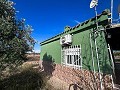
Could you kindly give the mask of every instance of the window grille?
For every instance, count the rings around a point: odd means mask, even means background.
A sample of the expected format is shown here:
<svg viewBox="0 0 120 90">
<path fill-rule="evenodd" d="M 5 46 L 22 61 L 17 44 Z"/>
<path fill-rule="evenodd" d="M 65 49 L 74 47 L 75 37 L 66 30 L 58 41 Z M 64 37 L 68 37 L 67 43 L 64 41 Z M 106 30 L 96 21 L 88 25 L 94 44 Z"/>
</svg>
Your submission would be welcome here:
<svg viewBox="0 0 120 90">
<path fill-rule="evenodd" d="M 77 45 L 73 46 L 63 47 L 61 52 L 62 56 L 61 60 L 62 58 L 61 62 L 62 60 L 62 64 L 69 66 L 73 66 L 72 67 L 81 69 L 82 68 L 82 64 L 81 51 L 81 45 Z"/>
</svg>

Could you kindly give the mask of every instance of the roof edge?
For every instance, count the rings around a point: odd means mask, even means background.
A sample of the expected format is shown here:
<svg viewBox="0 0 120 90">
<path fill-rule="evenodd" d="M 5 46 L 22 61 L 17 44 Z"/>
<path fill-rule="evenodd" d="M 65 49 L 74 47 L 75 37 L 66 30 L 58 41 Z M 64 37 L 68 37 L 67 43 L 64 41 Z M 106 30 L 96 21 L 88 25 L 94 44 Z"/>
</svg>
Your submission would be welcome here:
<svg viewBox="0 0 120 90">
<path fill-rule="evenodd" d="M 81 23 L 75 26 L 70 28 L 70 30 L 64 31 L 61 33 L 46 40 L 41 42 L 40 44 L 42 45 L 50 40 L 54 40 L 55 38 L 55 40 L 59 38 L 63 35 L 78 28 L 81 27 L 81 29 L 86 28 L 84 26 L 86 25 L 91 21 L 91 22 L 95 21 L 96 17 L 94 17 Z M 104 15 L 110 16 L 110 10 L 109 9 L 105 9 L 101 14 L 97 15 L 98 19 L 101 19 L 101 16 Z M 100 22 L 103 22 L 101 21 L 97 20 Z M 94 22 L 93 25 L 95 24 Z M 89 26 L 85 26 L 87 27 Z M 108 18 L 108 17 L 107 16 L 107 18 Z"/>
</svg>

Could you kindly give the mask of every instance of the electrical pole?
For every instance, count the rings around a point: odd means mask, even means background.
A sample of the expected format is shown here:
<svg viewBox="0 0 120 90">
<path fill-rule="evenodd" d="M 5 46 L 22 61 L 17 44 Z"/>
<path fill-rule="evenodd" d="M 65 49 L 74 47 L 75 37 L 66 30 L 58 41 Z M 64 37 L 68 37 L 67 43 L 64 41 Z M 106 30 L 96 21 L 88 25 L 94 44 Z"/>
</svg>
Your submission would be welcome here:
<svg viewBox="0 0 120 90">
<path fill-rule="evenodd" d="M 113 18 L 113 0 L 111 0 L 111 26 L 112 24 L 113 19 L 112 21 Z"/>
</svg>

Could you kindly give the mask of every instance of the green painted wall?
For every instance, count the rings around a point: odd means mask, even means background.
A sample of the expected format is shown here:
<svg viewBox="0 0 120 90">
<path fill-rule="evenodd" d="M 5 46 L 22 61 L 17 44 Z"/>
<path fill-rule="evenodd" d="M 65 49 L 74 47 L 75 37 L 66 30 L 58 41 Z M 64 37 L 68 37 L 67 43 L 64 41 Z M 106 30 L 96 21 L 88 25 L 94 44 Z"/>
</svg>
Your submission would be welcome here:
<svg viewBox="0 0 120 90">
<path fill-rule="evenodd" d="M 95 37 L 96 39 L 97 46 L 99 61 L 100 59 L 100 67 L 102 72 L 107 73 L 112 73 L 111 65 L 111 61 L 109 57 L 108 49 L 107 48 L 107 44 L 105 38 L 104 31 L 101 31 L 96 34 L 94 33 L 95 34 L 91 33 L 96 30 L 95 27 L 95 22 L 94 18 L 89 20 L 84 23 L 82 24 L 84 25 L 74 26 L 76 27 L 72 29 L 64 32 L 56 36 L 41 43 L 41 50 L 40 59 L 43 60 L 47 58 L 51 58 L 53 60 L 57 63 L 61 64 L 61 52 L 60 37 L 65 35 L 67 34 L 71 34 L 72 36 L 72 45 L 80 45 L 81 43 L 81 47 L 82 51 L 81 50 L 82 56 L 82 60 L 83 68 L 89 70 L 93 70 L 92 57 L 92 52 L 93 50 L 94 57 L 93 57 L 95 61 L 95 70 L 98 71 L 97 59 L 96 56 L 97 58 L 95 43 Z M 100 27 L 102 27 L 102 28 L 108 24 L 107 19 L 108 19 L 108 15 L 104 14 L 106 15 L 102 14 L 104 15 L 100 15 L 98 19 Z M 92 36 L 92 42 L 93 48 L 92 46 L 92 50 L 91 52 L 90 36 L 90 32 Z"/>
<path fill-rule="evenodd" d="M 73 41 L 72 45 L 80 45 L 81 43 L 81 47 L 82 51 L 81 50 L 82 56 L 82 60 L 83 68 L 89 70 L 93 70 L 92 54 L 90 40 L 90 33 L 95 30 L 91 29 L 88 29 L 88 30 L 75 34 L 73 34 Z M 98 36 L 96 36 L 97 49 L 98 51 L 98 56 L 99 58 L 101 71 L 105 73 L 112 73 L 111 68 L 111 61 L 109 57 L 108 48 L 107 50 L 107 45 L 105 37 L 105 33 L 103 31 L 99 31 L 101 32 L 98 32 Z M 94 56 L 93 59 L 94 57 L 95 63 L 95 70 L 98 71 L 97 58 L 96 50 L 94 38 L 91 38 L 92 42 L 92 46 L 93 46 L 92 48 Z M 95 34 L 91 36 L 94 37 L 95 35 Z"/>
<path fill-rule="evenodd" d="M 46 54 L 46 58 L 47 58 L 51 57 L 52 59 L 53 60 L 57 63 L 61 63 L 61 46 L 59 40 L 55 40 L 57 41 L 54 41 L 45 45 L 41 46 L 41 50 L 40 59 L 43 60 L 43 58 Z"/>
</svg>

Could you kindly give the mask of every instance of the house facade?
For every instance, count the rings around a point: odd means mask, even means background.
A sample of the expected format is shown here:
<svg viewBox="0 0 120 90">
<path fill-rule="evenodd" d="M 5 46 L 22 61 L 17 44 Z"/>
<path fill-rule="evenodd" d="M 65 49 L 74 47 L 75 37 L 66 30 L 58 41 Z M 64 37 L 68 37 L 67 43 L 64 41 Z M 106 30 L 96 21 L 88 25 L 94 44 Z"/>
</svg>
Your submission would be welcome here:
<svg viewBox="0 0 120 90">
<path fill-rule="evenodd" d="M 114 31 L 119 32 L 116 28 L 117 27 L 111 27 L 110 22 L 110 18 L 109 20 L 110 14 L 108 10 L 104 10 L 101 14 L 97 16 L 98 28 L 96 25 L 96 19 L 95 17 L 88 20 L 84 22 L 73 27 L 66 26 L 64 32 L 53 37 L 40 43 L 41 45 L 40 61 L 41 59 L 44 63 L 44 61 L 53 62 L 56 64 L 55 68 L 52 73 L 54 75 L 60 79 L 64 80 L 64 81 L 69 83 L 79 82 L 79 79 L 82 83 L 82 80 L 77 77 L 82 74 L 84 78 L 83 72 L 87 74 L 88 78 L 92 76 L 89 76 L 91 72 L 94 77 L 92 78 L 98 77 L 98 81 L 97 86 L 100 88 L 105 88 L 103 84 L 103 83 L 108 82 L 103 80 L 103 78 L 106 78 L 106 74 L 110 79 L 108 80 L 109 84 L 108 87 L 112 87 L 115 76 L 115 68 L 114 63 L 113 50 L 119 49 L 119 46 L 117 46 L 113 45 L 116 43 L 115 40 L 113 44 L 112 40 L 116 39 L 111 37 L 113 36 L 111 35 L 116 36 L 116 33 L 112 34 Z M 73 78 L 75 75 L 75 73 L 73 75 L 73 69 L 80 74 L 74 78 Z M 90 82 L 91 85 L 91 79 L 90 79 L 86 82 Z M 71 80 L 70 82 L 70 78 L 72 78 L 75 80 Z M 118 38 L 119 34 L 116 38 Z M 49 69 L 49 68 L 50 67 L 46 68 Z M 67 71 L 67 76 L 66 74 Z"/>
</svg>

